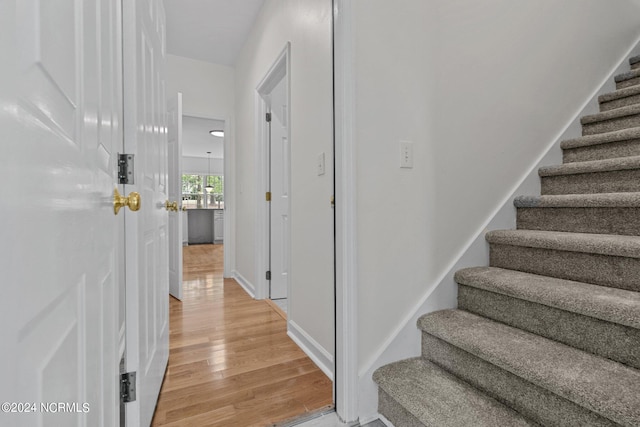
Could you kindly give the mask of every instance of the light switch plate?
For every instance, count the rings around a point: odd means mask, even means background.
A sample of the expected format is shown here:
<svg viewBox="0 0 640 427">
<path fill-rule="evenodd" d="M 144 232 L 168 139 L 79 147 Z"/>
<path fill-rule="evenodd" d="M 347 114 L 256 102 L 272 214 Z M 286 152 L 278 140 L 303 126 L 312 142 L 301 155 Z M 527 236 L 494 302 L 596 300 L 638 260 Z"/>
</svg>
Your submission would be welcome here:
<svg viewBox="0 0 640 427">
<path fill-rule="evenodd" d="M 317 175 L 320 176 L 325 174 L 325 153 L 323 152 L 318 155 L 317 162 Z"/>
<path fill-rule="evenodd" d="M 413 143 L 409 141 L 399 141 L 400 151 L 400 168 L 413 168 Z"/>
</svg>

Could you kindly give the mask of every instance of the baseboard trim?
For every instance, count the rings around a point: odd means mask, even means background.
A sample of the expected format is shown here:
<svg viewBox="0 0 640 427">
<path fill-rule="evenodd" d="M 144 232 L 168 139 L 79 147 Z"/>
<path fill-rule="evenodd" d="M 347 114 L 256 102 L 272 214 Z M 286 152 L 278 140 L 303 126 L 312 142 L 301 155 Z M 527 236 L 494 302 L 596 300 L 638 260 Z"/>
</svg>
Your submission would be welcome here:
<svg viewBox="0 0 640 427">
<path fill-rule="evenodd" d="M 333 357 L 318 343 L 310 336 L 298 325 L 293 321 L 289 320 L 288 323 L 287 334 L 307 355 L 329 379 L 333 381 L 333 372 L 334 368 Z"/>
<path fill-rule="evenodd" d="M 243 275 L 236 271 L 233 271 L 232 276 L 232 278 L 236 280 L 241 287 L 253 298 L 255 298 L 255 286 L 243 276 Z"/>
</svg>

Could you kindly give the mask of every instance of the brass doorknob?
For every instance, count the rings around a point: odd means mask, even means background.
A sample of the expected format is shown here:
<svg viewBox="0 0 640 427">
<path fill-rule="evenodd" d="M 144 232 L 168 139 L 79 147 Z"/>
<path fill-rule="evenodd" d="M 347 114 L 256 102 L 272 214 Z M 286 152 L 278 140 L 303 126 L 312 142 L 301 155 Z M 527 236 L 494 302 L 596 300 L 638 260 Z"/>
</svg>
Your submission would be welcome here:
<svg viewBox="0 0 640 427">
<path fill-rule="evenodd" d="M 116 187 L 114 190 L 113 205 L 114 209 L 114 213 L 116 216 L 121 208 L 127 206 L 132 211 L 139 211 L 141 203 L 141 198 L 139 192 L 132 192 L 127 196 L 122 196 Z"/>
<path fill-rule="evenodd" d="M 171 202 L 168 201 L 170 200 L 166 200 L 165 205 L 166 210 L 168 211 L 172 211 L 177 212 L 178 210 L 178 205 L 177 201 Z"/>
</svg>

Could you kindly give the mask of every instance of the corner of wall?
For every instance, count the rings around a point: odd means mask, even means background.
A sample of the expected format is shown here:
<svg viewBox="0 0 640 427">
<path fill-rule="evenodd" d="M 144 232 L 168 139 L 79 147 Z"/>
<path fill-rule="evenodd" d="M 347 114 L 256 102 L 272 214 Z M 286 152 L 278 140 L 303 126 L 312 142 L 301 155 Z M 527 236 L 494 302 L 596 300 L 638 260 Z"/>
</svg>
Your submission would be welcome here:
<svg viewBox="0 0 640 427">
<path fill-rule="evenodd" d="M 614 90 L 613 76 L 628 70 L 626 60 L 631 56 L 640 54 L 640 38 L 639 38 L 597 87 L 592 91 L 591 95 L 576 111 L 572 118 L 528 169 L 464 246 L 448 267 L 445 273 L 429 286 L 418 302 L 397 328 L 379 348 L 377 352 L 367 361 L 359 372 L 359 385 L 358 389 L 359 407 L 358 413 L 361 420 L 374 418 L 377 414 L 377 387 L 372 379 L 373 372 L 380 367 L 392 362 L 420 355 L 420 334 L 415 324 L 420 316 L 434 311 L 457 307 L 457 285 L 453 278 L 456 271 L 463 268 L 481 265 L 487 265 L 489 257 L 489 248 L 484 236 L 489 230 L 515 228 L 516 220 L 516 211 L 513 202 L 515 196 L 540 193 L 540 186 L 538 168 L 545 165 L 558 164 L 562 162 L 562 152 L 560 145 L 562 140 L 581 136 L 581 127 L 580 118 L 584 115 L 598 113 L 598 96 Z"/>
<path fill-rule="evenodd" d="M 255 285 L 253 284 L 245 278 L 242 274 L 237 271 L 234 270 L 232 274 L 232 278 L 236 280 L 240 285 L 249 295 L 250 296 L 255 299 Z"/>
<path fill-rule="evenodd" d="M 318 367 L 333 382 L 334 362 L 332 355 L 328 352 L 298 325 L 293 320 L 288 320 L 287 323 L 288 335 L 304 352 Z"/>
</svg>

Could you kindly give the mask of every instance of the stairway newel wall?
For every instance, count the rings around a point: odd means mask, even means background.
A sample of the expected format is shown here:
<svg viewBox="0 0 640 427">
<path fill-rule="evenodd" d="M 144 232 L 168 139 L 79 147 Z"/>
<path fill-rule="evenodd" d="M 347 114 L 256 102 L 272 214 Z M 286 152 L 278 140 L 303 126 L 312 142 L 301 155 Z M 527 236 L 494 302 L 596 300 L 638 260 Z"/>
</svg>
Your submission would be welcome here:
<svg viewBox="0 0 640 427">
<path fill-rule="evenodd" d="M 493 229 L 516 229 L 516 211 L 513 200 L 520 194 L 540 194 L 541 187 L 538 169 L 544 166 L 562 163 L 563 155 L 560 144 L 564 140 L 579 137 L 582 133 L 581 117 L 596 114 L 599 110 L 598 97 L 616 89 L 613 76 L 628 70 L 627 58 L 640 54 L 640 38 L 632 45 L 580 106 L 566 125 L 548 144 L 542 155 L 537 158 L 514 185 L 509 193 L 468 240 L 446 269 L 446 273 L 442 274 L 425 292 L 411 311 L 366 366 L 362 367 L 359 374 L 360 379 L 359 390 L 360 410 L 361 418 L 366 420 L 371 417 L 371 411 L 378 399 L 377 388 L 372 379 L 373 373 L 380 367 L 392 361 L 414 357 L 420 355 L 419 340 L 420 334 L 415 325 L 419 318 L 426 313 L 449 308 L 456 306 L 457 284 L 454 280 L 454 273 L 463 268 L 476 265 L 486 265 L 489 258 L 489 246 L 485 239 L 485 233 Z"/>
</svg>

